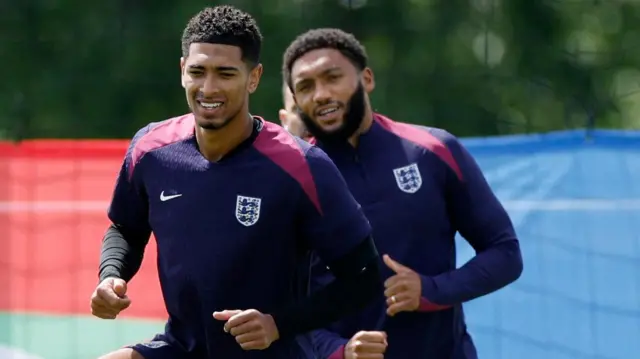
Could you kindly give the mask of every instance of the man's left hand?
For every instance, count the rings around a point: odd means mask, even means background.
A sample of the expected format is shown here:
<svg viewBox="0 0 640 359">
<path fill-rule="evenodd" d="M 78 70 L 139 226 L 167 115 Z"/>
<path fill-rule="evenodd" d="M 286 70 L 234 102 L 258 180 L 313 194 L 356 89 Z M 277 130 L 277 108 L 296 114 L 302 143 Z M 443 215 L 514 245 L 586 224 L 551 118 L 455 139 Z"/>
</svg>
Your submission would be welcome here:
<svg viewBox="0 0 640 359">
<path fill-rule="evenodd" d="M 418 273 L 394 260 L 389 256 L 385 254 L 383 258 L 384 263 L 396 274 L 385 281 L 385 294 L 387 306 L 387 315 L 392 316 L 400 312 L 407 312 L 416 311 L 420 305 L 421 293 L 421 279 Z"/>
<path fill-rule="evenodd" d="M 273 317 L 270 315 L 262 313 L 254 309 L 248 310 L 225 310 L 218 312 L 214 312 L 213 316 L 216 320 L 225 321 L 224 330 L 234 336 L 236 340 L 244 350 L 262 350 L 267 348 L 275 341 L 279 338 L 279 333 Z"/>
</svg>

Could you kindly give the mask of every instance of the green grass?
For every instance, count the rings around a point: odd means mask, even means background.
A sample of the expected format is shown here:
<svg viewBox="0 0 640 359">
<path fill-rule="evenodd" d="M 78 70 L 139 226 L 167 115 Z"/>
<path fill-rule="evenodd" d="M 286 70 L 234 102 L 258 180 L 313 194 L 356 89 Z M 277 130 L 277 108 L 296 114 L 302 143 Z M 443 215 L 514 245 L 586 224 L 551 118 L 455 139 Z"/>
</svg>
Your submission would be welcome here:
<svg viewBox="0 0 640 359">
<path fill-rule="evenodd" d="M 0 311 L 0 345 L 17 348 L 45 359 L 94 359 L 105 353 L 126 345 L 149 339 L 164 328 L 164 321 L 155 321 L 124 319 L 118 319 L 114 321 L 101 320 L 86 316 L 60 316 L 25 314 L 12 314 Z M 6 358 L 0 356 L 0 359 L 13 359 L 12 357 Z"/>
</svg>

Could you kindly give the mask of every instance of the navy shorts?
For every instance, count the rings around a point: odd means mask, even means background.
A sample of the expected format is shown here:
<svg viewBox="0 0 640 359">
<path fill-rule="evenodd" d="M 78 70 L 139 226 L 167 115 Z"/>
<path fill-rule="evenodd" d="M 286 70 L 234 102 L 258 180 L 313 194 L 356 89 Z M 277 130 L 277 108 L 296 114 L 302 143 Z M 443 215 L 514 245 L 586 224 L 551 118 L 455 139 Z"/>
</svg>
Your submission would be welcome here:
<svg viewBox="0 0 640 359">
<path fill-rule="evenodd" d="M 170 342 L 163 334 L 158 334 L 150 341 L 128 346 L 140 354 L 146 359 L 188 359 L 188 354 L 183 352 L 180 348 L 173 345 Z"/>
</svg>

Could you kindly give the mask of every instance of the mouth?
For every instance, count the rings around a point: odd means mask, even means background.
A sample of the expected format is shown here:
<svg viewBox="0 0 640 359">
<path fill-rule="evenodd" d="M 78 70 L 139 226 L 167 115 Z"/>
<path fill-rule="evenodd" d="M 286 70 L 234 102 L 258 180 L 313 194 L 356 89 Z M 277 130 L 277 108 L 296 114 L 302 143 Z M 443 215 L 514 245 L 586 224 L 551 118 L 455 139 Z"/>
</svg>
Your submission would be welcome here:
<svg viewBox="0 0 640 359">
<path fill-rule="evenodd" d="M 223 107 L 224 103 L 225 102 L 215 101 L 211 101 L 207 102 L 198 100 L 196 101 L 198 105 L 201 108 L 205 114 L 213 114 Z"/>
<path fill-rule="evenodd" d="M 324 106 L 315 111 L 316 118 L 321 122 L 329 124 L 334 122 L 340 118 L 341 111 L 341 107 L 338 105 L 332 105 L 330 106 Z"/>
</svg>

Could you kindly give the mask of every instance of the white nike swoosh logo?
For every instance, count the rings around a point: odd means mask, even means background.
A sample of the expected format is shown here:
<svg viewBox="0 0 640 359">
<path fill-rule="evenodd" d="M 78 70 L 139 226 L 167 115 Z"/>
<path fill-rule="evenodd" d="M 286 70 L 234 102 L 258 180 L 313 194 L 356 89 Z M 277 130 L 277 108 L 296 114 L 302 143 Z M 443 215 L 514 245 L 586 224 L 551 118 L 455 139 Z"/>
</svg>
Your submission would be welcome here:
<svg viewBox="0 0 640 359">
<path fill-rule="evenodd" d="M 160 200 L 162 201 L 166 201 L 179 197 L 183 196 L 181 195 L 183 194 L 170 195 L 166 196 L 164 195 L 164 191 L 162 191 L 160 195 Z"/>
</svg>

